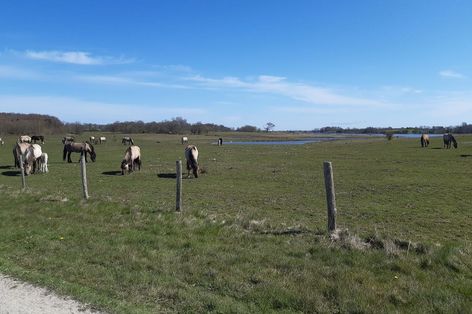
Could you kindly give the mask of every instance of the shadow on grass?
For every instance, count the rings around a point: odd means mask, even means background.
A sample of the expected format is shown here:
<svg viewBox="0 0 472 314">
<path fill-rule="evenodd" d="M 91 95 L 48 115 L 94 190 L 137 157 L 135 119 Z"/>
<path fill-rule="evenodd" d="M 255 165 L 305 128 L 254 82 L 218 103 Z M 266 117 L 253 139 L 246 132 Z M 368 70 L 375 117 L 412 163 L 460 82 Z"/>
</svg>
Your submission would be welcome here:
<svg viewBox="0 0 472 314">
<path fill-rule="evenodd" d="M 6 171 L 2 173 L 2 175 L 7 176 L 13 177 L 18 176 L 22 175 L 21 174 L 21 171 L 17 170 L 19 171 Z"/>
<path fill-rule="evenodd" d="M 13 168 L 13 166 L 9 166 L 5 165 L 6 166 L 0 166 L 0 169 L 9 169 Z"/>
<path fill-rule="evenodd" d="M 472 155 L 470 154 L 464 154 L 460 155 L 460 157 L 467 158 L 468 157 L 472 157 Z"/>
<path fill-rule="evenodd" d="M 104 175 L 111 176 L 121 175 L 121 171 L 106 171 L 101 173 Z"/>
<path fill-rule="evenodd" d="M 176 179 L 176 173 L 162 173 L 158 174 L 159 179 L 160 178 L 169 179 Z"/>
</svg>

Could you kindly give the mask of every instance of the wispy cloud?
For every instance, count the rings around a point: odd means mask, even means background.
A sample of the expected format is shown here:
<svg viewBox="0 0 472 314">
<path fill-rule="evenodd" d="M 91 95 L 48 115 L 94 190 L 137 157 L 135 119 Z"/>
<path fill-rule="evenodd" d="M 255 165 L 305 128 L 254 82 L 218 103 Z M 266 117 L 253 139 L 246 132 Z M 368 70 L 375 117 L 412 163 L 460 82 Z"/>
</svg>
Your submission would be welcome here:
<svg viewBox="0 0 472 314">
<path fill-rule="evenodd" d="M 127 59 L 122 57 L 98 56 L 93 56 L 90 52 L 76 51 L 38 51 L 26 50 L 23 54 L 26 58 L 34 60 L 38 60 L 61 63 L 65 63 L 81 65 L 94 65 L 117 64 L 123 64 L 135 62 L 133 59 Z"/>
<path fill-rule="evenodd" d="M 78 75 L 73 78 L 79 80 L 86 82 L 97 84 L 116 85 L 127 85 L 148 87 L 157 88 L 164 88 L 187 89 L 191 87 L 179 84 L 173 84 L 158 82 L 159 81 L 142 80 L 143 76 L 137 78 L 132 76 L 120 75 Z"/>
<path fill-rule="evenodd" d="M 461 79 L 467 78 L 466 77 L 466 76 L 458 72 L 452 70 L 446 69 L 448 70 L 443 70 L 439 72 L 439 75 L 444 78 Z"/>
<path fill-rule="evenodd" d="M 308 103 L 320 105 L 337 105 L 360 106 L 383 106 L 382 102 L 373 99 L 344 95 L 343 92 L 327 88 L 301 83 L 288 81 L 285 77 L 262 75 L 258 76 L 255 80 L 242 80 L 236 77 L 225 77 L 218 79 L 208 78 L 197 75 L 196 76 L 188 77 L 187 80 L 191 81 L 210 88 L 230 88 L 262 93 L 268 93 L 285 96 L 290 98 Z"/>
</svg>

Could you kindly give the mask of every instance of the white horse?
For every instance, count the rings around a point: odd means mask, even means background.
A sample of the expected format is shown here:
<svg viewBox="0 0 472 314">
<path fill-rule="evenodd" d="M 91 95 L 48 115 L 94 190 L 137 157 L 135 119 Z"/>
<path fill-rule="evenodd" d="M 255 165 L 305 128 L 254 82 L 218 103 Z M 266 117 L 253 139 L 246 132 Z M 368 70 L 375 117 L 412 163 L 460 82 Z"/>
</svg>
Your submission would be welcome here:
<svg viewBox="0 0 472 314">
<path fill-rule="evenodd" d="M 196 146 L 194 145 L 188 145 L 185 150 L 185 156 L 187 163 L 187 167 L 188 173 L 187 177 L 190 177 L 190 170 L 191 168 L 196 179 L 197 178 L 198 178 L 199 165 L 198 164 L 198 150 Z"/>
<path fill-rule="evenodd" d="M 127 171 L 128 173 L 132 171 L 140 170 L 141 166 L 141 155 L 139 146 L 133 145 L 126 149 L 124 157 L 121 163 L 121 172 L 123 176 Z"/>
<path fill-rule="evenodd" d="M 38 168 L 38 161 L 42 154 L 42 150 L 40 145 L 38 144 L 31 144 L 26 151 L 24 158 L 24 169 L 25 175 L 28 175 L 32 173 L 35 173 Z"/>
<path fill-rule="evenodd" d="M 48 154 L 46 153 L 42 153 L 39 159 L 39 171 L 42 173 L 48 173 Z"/>
<path fill-rule="evenodd" d="M 99 137 L 99 143 L 101 144 L 106 142 L 106 137 L 102 136 L 103 137 Z"/>
<path fill-rule="evenodd" d="M 188 137 L 184 136 L 181 138 L 181 143 L 184 144 L 184 143 L 188 143 Z"/>
</svg>

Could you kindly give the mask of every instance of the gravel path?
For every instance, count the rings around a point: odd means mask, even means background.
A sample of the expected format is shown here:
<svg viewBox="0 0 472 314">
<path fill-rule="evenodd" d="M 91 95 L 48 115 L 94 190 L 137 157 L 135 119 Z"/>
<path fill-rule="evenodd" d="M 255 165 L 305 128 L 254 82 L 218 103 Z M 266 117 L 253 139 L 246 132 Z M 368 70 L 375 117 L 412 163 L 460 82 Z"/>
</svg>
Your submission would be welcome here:
<svg viewBox="0 0 472 314">
<path fill-rule="evenodd" d="M 0 314 L 72 314 L 98 314 L 98 312 L 89 310 L 86 306 L 68 298 L 61 297 L 53 293 L 46 289 L 37 287 L 0 274 Z"/>
</svg>

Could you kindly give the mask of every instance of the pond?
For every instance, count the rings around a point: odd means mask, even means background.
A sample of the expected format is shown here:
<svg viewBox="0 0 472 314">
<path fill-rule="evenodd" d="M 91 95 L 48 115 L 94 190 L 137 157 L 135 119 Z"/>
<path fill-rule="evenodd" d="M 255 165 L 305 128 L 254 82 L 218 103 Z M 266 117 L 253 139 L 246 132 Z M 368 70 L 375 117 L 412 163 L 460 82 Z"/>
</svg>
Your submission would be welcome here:
<svg viewBox="0 0 472 314">
<path fill-rule="evenodd" d="M 340 136 L 338 137 L 326 137 L 308 138 L 304 138 L 292 140 L 277 140 L 269 141 L 265 140 L 256 141 L 258 140 L 250 141 L 225 141 L 223 145 L 301 145 L 305 144 L 322 142 L 339 140 L 354 139 L 359 139 L 359 137 L 348 137 Z M 366 138 L 365 136 L 361 138 Z M 217 144 L 216 142 L 212 144 Z"/>
</svg>

